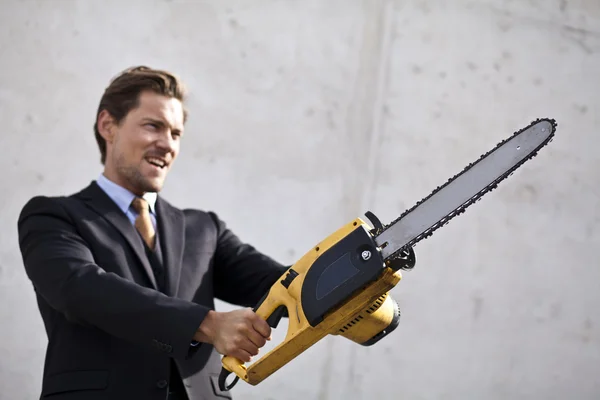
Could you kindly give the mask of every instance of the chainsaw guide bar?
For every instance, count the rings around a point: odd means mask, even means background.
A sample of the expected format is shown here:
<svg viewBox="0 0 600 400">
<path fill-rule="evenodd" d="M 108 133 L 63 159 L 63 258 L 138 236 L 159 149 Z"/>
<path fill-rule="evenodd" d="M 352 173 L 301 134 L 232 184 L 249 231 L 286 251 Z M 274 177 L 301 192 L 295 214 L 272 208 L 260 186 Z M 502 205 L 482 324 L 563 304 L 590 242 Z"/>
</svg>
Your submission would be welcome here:
<svg viewBox="0 0 600 400">
<path fill-rule="evenodd" d="M 434 231 L 447 224 L 451 219 L 465 211 L 471 205 L 481 199 L 484 195 L 497 187 L 499 183 L 508 177 L 525 162 L 536 156 L 539 150 L 552 141 L 557 124 L 553 119 L 538 119 L 501 142 L 474 162 L 465 167 L 462 171 L 437 188 L 428 196 L 403 213 L 396 219 L 387 225 L 375 230 L 375 241 L 380 247 L 384 259 L 393 259 L 398 256 L 409 252 L 408 248 L 415 246 L 418 242 L 431 236 Z"/>
</svg>

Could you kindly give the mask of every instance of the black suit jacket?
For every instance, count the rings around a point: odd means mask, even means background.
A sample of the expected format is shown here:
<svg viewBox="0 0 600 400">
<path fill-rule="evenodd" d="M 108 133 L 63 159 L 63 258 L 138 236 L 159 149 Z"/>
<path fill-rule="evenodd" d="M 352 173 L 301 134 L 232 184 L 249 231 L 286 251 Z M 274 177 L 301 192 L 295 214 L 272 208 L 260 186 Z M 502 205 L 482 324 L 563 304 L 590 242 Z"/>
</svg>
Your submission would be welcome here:
<svg viewBox="0 0 600 400">
<path fill-rule="evenodd" d="M 217 381 L 222 359 L 212 346 L 204 343 L 196 347 L 190 345 L 193 335 L 209 310 L 214 308 L 214 297 L 241 306 L 254 306 L 286 268 L 242 241 L 212 212 L 177 209 L 159 196 L 157 203 L 157 226 L 165 273 L 162 291 L 158 285 L 141 238 L 127 217 L 96 183 L 92 182 L 87 188 L 71 196 L 57 197 L 36 196 L 26 203 L 18 220 L 19 243 L 26 272 L 33 285 L 48 338 L 41 398 L 64 399 L 149 399 L 165 399 L 171 359 L 175 362 L 191 400 L 232 398 L 230 393 L 219 391 Z"/>
</svg>

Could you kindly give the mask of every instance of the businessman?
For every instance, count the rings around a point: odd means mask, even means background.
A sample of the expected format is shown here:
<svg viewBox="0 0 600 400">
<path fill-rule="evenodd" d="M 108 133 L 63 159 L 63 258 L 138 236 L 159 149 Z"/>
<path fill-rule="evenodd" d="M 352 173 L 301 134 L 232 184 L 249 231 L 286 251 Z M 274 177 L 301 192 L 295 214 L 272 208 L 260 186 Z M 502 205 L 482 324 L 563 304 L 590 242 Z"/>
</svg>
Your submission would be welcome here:
<svg viewBox="0 0 600 400">
<path fill-rule="evenodd" d="M 255 305 L 287 268 L 239 239 L 214 212 L 177 208 L 159 195 L 166 177 L 178 155 L 184 138 L 184 128 L 187 117 L 184 85 L 170 72 L 139 66 L 124 71 L 111 81 L 101 98 L 94 127 L 104 171 L 81 191 L 67 196 L 35 196 L 24 205 L 18 220 L 19 244 L 26 272 L 32 283 L 48 339 L 40 398 L 93 400 L 98 399 L 191 400 L 232 398 L 230 392 L 219 390 L 220 355 L 230 355 L 248 362 L 270 338 L 270 326 L 248 308 Z M 242 307 L 230 312 L 214 312 L 215 297 Z"/>
</svg>

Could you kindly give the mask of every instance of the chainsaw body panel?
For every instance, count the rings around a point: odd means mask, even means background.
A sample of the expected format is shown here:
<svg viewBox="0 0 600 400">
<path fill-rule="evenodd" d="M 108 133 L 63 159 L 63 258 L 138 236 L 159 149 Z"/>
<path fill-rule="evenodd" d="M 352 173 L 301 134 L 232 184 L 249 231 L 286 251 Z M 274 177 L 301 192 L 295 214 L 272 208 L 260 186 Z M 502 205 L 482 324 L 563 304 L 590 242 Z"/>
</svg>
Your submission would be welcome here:
<svg viewBox="0 0 600 400">
<path fill-rule="evenodd" d="M 342 303 L 357 290 L 380 276 L 383 271 L 384 263 L 371 236 L 362 224 L 356 229 L 321 254 L 312 264 L 306 273 L 302 287 L 301 296 L 302 309 L 310 325 L 314 327 L 319 324 L 327 313 Z"/>
</svg>

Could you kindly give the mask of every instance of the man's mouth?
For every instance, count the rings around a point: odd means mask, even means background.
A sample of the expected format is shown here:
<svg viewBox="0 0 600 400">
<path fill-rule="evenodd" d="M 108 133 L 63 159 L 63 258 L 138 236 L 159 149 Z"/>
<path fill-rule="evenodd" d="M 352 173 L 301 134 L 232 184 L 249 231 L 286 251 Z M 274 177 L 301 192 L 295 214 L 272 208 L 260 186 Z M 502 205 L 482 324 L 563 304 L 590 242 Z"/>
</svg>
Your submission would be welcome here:
<svg viewBox="0 0 600 400">
<path fill-rule="evenodd" d="M 146 157 L 145 160 L 149 163 L 157 167 L 162 169 L 168 165 L 166 161 L 164 159 L 156 157 Z"/>
</svg>

